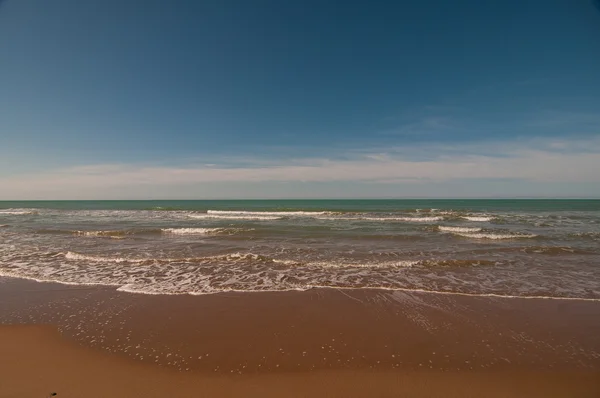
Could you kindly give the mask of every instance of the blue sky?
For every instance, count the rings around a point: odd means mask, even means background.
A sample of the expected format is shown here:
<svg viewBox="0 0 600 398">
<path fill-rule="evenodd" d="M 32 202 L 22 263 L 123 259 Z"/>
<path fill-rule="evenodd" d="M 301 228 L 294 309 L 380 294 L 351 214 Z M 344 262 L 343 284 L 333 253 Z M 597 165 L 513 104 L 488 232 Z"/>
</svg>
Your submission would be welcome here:
<svg viewBox="0 0 600 398">
<path fill-rule="evenodd" d="M 591 0 L 419 1 L 154 1 L 6 0 L 0 3 L 0 199 L 337 197 L 600 196 L 600 119 L 600 11 Z"/>
</svg>

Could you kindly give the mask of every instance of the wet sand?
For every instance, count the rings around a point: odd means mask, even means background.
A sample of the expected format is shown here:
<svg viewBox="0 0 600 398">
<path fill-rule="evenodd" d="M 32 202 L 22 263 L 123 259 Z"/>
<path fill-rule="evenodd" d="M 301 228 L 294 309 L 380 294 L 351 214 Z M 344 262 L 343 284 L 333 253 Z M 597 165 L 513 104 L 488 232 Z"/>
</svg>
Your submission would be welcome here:
<svg viewBox="0 0 600 398">
<path fill-rule="evenodd" d="M 43 397 L 53 390 L 61 396 L 111 397 L 160 396 L 356 396 L 390 396 L 587 397 L 600 397 L 600 302 L 484 298 L 385 291 L 320 289 L 306 292 L 225 294 L 201 296 L 154 296 L 123 293 L 107 287 L 79 287 L 0 278 L 0 324 L 0 344 L 0 397 Z"/>
</svg>

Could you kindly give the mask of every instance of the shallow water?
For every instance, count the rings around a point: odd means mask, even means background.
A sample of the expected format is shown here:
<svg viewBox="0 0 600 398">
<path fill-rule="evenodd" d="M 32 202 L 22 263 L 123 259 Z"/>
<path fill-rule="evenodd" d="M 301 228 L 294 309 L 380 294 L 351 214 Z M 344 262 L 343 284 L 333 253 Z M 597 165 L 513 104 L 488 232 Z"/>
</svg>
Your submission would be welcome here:
<svg viewBox="0 0 600 398">
<path fill-rule="evenodd" d="M 73 284 L 96 284 L 116 286 L 121 290 L 152 294 L 204 294 L 228 291 L 302 290 L 318 287 L 399 289 L 435 291 L 440 293 L 586 299 L 600 300 L 600 200 L 284 200 L 278 201 L 75 201 L 53 202 L 0 202 L 0 275 Z"/>
</svg>

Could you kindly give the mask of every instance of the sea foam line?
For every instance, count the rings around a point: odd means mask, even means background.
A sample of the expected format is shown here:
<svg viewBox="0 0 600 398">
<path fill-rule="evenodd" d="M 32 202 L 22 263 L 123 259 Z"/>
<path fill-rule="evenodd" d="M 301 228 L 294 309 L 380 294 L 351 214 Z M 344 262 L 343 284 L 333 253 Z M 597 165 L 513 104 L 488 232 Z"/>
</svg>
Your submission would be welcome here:
<svg viewBox="0 0 600 398">
<path fill-rule="evenodd" d="M 283 217 L 275 216 L 270 216 L 248 215 L 235 215 L 231 214 L 227 215 L 211 214 L 189 214 L 188 216 L 192 218 L 199 219 L 225 219 L 234 220 L 238 219 L 245 220 L 279 220 Z"/>
<path fill-rule="evenodd" d="M 490 216 L 462 216 L 462 218 L 468 220 L 468 221 L 481 222 L 485 222 L 490 221 L 494 218 Z"/>
<path fill-rule="evenodd" d="M 33 210 L 14 210 L 11 209 L 7 210 L 0 210 L 0 215 L 28 215 L 37 214 L 37 211 Z"/>
<path fill-rule="evenodd" d="M 487 239 L 494 240 L 507 239 L 511 239 L 532 238 L 537 237 L 537 235 L 531 234 L 524 234 L 520 235 L 512 234 L 503 234 L 481 233 L 471 233 L 453 232 L 454 235 L 470 238 L 477 239 Z"/>
<path fill-rule="evenodd" d="M 299 262 L 291 260 L 284 260 L 272 258 L 262 255 L 251 253 L 232 253 L 220 255 L 201 257 L 177 258 L 135 258 L 113 257 L 108 257 L 88 255 L 69 251 L 63 254 L 67 260 L 71 260 L 88 261 L 106 263 L 110 263 L 125 264 L 129 263 L 136 264 L 148 264 L 157 263 L 161 264 L 170 263 L 206 263 L 212 261 L 228 261 L 233 262 L 253 260 L 254 261 L 260 261 L 268 263 L 295 264 L 299 264 Z"/>
<path fill-rule="evenodd" d="M 335 214 L 334 212 L 324 211 L 255 211 L 215 210 L 208 210 L 206 214 L 223 215 L 238 215 L 261 216 L 310 216 L 331 214 Z"/>
<path fill-rule="evenodd" d="M 459 232 L 468 233 L 479 232 L 483 229 L 479 227 L 466 227 L 446 226 L 440 226 L 436 227 L 441 231 L 446 232 Z"/>
<path fill-rule="evenodd" d="M 65 285 L 98 286 L 120 286 L 115 290 L 135 294 L 158 295 L 197 295 L 195 296 L 233 292 L 236 293 L 261 293 L 295 291 L 306 291 L 314 289 L 332 289 L 340 291 L 367 290 L 400 291 L 410 293 L 435 294 L 440 295 L 490 298 L 507 299 L 546 300 L 580 301 L 587 302 L 600 302 L 600 298 L 569 297 L 553 296 L 530 296 L 508 295 L 489 293 L 471 293 L 429 290 L 424 289 L 412 288 L 374 287 L 339 287 L 323 285 L 312 285 L 288 287 L 284 289 L 242 290 L 242 289 L 225 288 L 202 292 L 197 291 L 191 292 L 159 292 L 145 291 L 142 289 L 132 289 L 130 284 L 122 285 L 118 284 L 86 282 L 71 282 L 48 279 L 41 279 L 17 274 L 4 270 L 0 270 L 0 277 L 5 277 L 30 280 L 43 283 L 55 283 Z"/>
<path fill-rule="evenodd" d="M 319 220 L 344 221 L 353 221 L 357 222 L 364 221 L 371 221 L 394 222 L 400 221 L 403 222 L 430 222 L 439 221 L 443 220 L 443 217 L 433 216 L 435 217 L 377 217 L 360 216 L 356 217 L 318 217 Z"/>
<path fill-rule="evenodd" d="M 82 254 L 74 252 L 69 251 L 65 253 L 65 258 L 69 260 L 79 260 L 99 262 L 126 263 L 143 263 L 152 260 L 150 259 L 131 259 L 119 257 L 110 257 L 94 256 Z"/>
<path fill-rule="evenodd" d="M 161 230 L 164 234 L 187 235 L 195 235 L 199 234 L 203 235 L 208 234 L 214 234 L 222 232 L 227 229 L 221 228 L 165 228 Z"/>
<path fill-rule="evenodd" d="M 109 237 L 118 238 L 131 233 L 130 231 L 122 230 L 101 230 L 85 231 L 79 230 L 72 233 L 75 235 L 81 236 L 96 237 Z"/>
<path fill-rule="evenodd" d="M 434 216 L 432 217 L 360 217 L 355 219 L 361 220 L 372 221 L 394 221 L 415 222 L 427 222 L 440 221 L 444 217 Z"/>
<path fill-rule="evenodd" d="M 400 261 L 391 261 L 376 263 L 375 262 L 371 263 L 366 262 L 360 263 L 346 263 L 324 262 L 309 262 L 302 265 L 309 266 L 319 267 L 326 268 L 391 268 L 389 267 L 398 268 L 409 268 L 418 265 L 423 262 L 419 260 L 402 260 Z"/>
<path fill-rule="evenodd" d="M 123 264 L 129 263 L 136 264 L 146 264 L 157 263 L 161 264 L 170 263 L 209 263 L 212 261 L 223 261 L 235 263 L 241 261 L 257 261 L 265 263 L 275 263 L 293 266 L 328 268 L 410 268 L 416 266 L 446 266 L 461 265 L 458 263 L 464 263 L 468 265 L 482 265 L 484 262 L 480 260 L 446 260 L 442 259 L 438 260 L 403 260 L 376 262 L 362 261 L 364 262 L 338 262 L 328 261 L 306 262 L 289 259 L 278 259 L 254 253 L 242 253 L 238 252 L 220 255 L 202 257 L 180 258 L 149 258 L 143 259 L 137 258 L 107 257 L 88 255 L 69 251 L 65 255 L 65 259 L 74 260 Z"/>
<path fill-rule="evenodd" d="M 508 295 L 489 293 L 468 293 L 462 292 L 440 291 L 412 288 L 377 287 L 337 287 L 322 285 L 312 285 L 311 288 L 346 290 L 374 290 L 401 291 L 411 293 L 436 294 L 443 295 L 465 296 L 470 297 L 479 297 L 507 299 L 535 299 L 554 300 L 577 301 L 600 302 L 600 298 L 567 297 L 557 296 L 530 296 Z"/>
</svg>

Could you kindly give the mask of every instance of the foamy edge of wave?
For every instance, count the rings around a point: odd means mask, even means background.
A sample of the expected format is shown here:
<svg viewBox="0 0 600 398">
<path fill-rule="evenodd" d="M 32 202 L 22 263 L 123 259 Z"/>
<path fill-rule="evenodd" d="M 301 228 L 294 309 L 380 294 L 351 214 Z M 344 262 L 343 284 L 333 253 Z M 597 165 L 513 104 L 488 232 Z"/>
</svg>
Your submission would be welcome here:
<svg viewBox="0 0 600 398">
<path fill-rule="evenodd" d="M 283 218 L 279 216 L 267 216 L 241 215 L 243 214 L 238 215 L 234 215 L 230 214 L 231 215 L 207 214 L 188 214 L 188 217 L 199 219 L 218 219 L 235 220 L 239 219 L 240 220 L 279 220 Z"/>
<path fill-rule="evenodd" d="M 443 217 L 434 216 L 432 217 L 363 217 L 355 218 L 356 220 L 375 221 L 394 221 L 415 222 L 430 222 L 439 221 L 443 220 Z"/>
<path fill-rule="evenodd" d="M 112 230 L 98 230 L 88 231 L 79 230 L 72 233 L 77 236 L 98 237 L 103 237 L 120 238 L 128 234 L 128 231 Z"/>
<path fill-rule="evenodd" d="M 417 266 L 453 266 L 461 262 L 467 263 L 473 266 L 482 265 L 484 261 L 476 260 L 446 260 L 442 259 L 436 260 L 404 260 L 373 262 L 345 262 L 323 261 L 301 261 L 289 259 L 279 259 L 253 253 L 242 253 L 238 252 L 212 256 L 184 258 L 149 258 L 143 259 L 139 258 L 107 257 L 88 255 L 69 251 L 63 255 L 69 260 L 91 261 L 95 262 L 125 264 L 129 263 L 134 264 L 169 263 L 181 262 L 202 263 L 207 263 L 211 261 L 224 261 L 228 262 L 249 261 L 259 261 L 265 263 L 274 263 L 295 266 L 326 268 L 409 268 Z"/>
<path fill-rule="evenodd" d="M 220 255 L 201 257 L 175 258 L 136 258 L 110 257 L 96 256 L 69 251 L 63 254 L 67 260 L 89 261 L 107 263 L 128 264 L 126 263 L 137 264 L 162 263 L 191 262 L 194 263 L 200 263 L 214 261 L 237 261 L 248 260 L 261 261 L 269 263 L 294 264 L 299 264 L 300 262 L 289 260 L 284 260 L 272 258 L 262 255 L 251 253 L 231 253 Z"/>
<path fill-rule="evenodd" d="M 168 234 L 179 235 L 197 235 L 216 234 L 227 230 L 224 228 L 165 228 L 161 229 L 162 233 Z"/>
<path fill-rule="evenodd" d="M 225 210 L 207 210 L 207 214 L 220 215 L 237 215 L 260 216 L 311 216 L 320 215 L 335 214 L 335 212 L 327 211 L 247 211 Z"/>
<path fill-rule="evenodd" d="M 98 262 L 121 263 L 141 263 L 151 261 L 150 259 L 131 259 L 119 257 L 107 257 L 87 255 L 70 251 L 69 251 L 64 254 L 66 259 L 71 260 L 91 261 Z"/>
<path fill-rule="evenodd" d="M 462 216 L 460 217 L 468 221 L 479 222 L 486 222 L 490 221 L 495 217 L 489 216 Z"/>
<path fill-rule="evenodd" d="M 466 227 L 446 226 L 437 226 L 438 229 L 443 232 L 451 232 L 468 233 L 479 232 L 483 229 L 479 227 Z"/>
<path fill-rule="evenodd" d="M 70 282 L 57 280 L 36 278 L 17 274 L 4 270 L 0 270 L 0 277 L 6 277 L 20 279 L 30 280 L 42 283 L 55 283 L 65 285 L 78 286 L 109 286 L 116 287 L 117 291 L 133 294 L 160 295 L 192 295 L 197 296 L 232 292 L 235 293 L 250 293 L 254 294 L 259 293 L 297 291 L 306 291 L 314 289 L 334 289 L 339 291 L 344 290 L 350 291 L 355 290 L 375 290 L 395 292 L 396 291 L 410 293 L 447 295 L 454 296 L 477 297 L 507 299 L 542 300 L 582 301 L 587 302 L 600 302 L 600 298 L 573 297 L 555 296 L 544 296 L 536 295 L 532 296 L 506 295 L 494 293 L 471 293 L 451 291 L 439 291 L 414 288 L 399 288 L 377 286 L 361 287 L 340 287 L 321 285 L 310 285 L 299 287 L 288 287 L 284 289 L 265 289 L 247 290 L 228 288 L 218 289 L 214 289 L 204 292 L 195 291 L 191 292 L 162 292 L 145 291 L 142 289 L 133 289 L 131 284 L 116 284 L 87 282 Z"/>
<path fill-rule="evenodd" d="M 396 217 L 392 216 L 386 217 L 372 217 L 366 216 L 348 217 L 340 216 L 342 217 L 331 216 L 339 213 L 329 212 L 297 212 L 297 215 L 307 216 L 319 220 L 344 221 L 374 221 L 391 222 L 395 221 L 408 222 L 432 222 L 444 220 L 442 216 L 416 217 Z M 253 220 L 280 220 L 290 215 L 290 212 L 227 212 L 227 213 L 220 211 L 217 213 L 188 214 L 189 217 L 197 219 L 210 219 Z"/>
<path fill-rule="evenodd" d="M 38 214 L 38 210 L 16 210 L 8 209 L 6 210 L 0 210 L 0 215 L 29 215 Z"/>
<path fill-rule="evenodd" d="M 308 262 L 303 265 L 312 266 L 326 268 L 409 268 L 420 264 L 423 262 L 420 260 L 401 260 L 399 261 L 390 261 L 378 263 L 346 263 L 324 262 Z"/>
<path fill-rule="evenodd" d="M 492 240 L 511 239 L 534 238 L 538 236 L 533 234 L 504 234 L 482 233 L 471 233 L 453 232 L 454 235 L 470 238 L 477 239 L 487 239 Z"/>
</svg>

